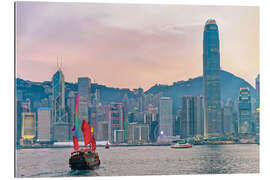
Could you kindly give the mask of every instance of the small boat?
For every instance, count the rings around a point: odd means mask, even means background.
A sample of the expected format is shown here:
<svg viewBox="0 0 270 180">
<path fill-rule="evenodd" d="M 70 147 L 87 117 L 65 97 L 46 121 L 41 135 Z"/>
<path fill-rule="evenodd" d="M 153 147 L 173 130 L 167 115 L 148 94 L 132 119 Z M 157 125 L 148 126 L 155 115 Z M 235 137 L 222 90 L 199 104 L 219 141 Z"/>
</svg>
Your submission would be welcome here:
<svg viewBox="0 0 270 180">
<path fill-rule="evenodd" d="M 171 148 L 176 149 L 189 148 L 193 147 L 192 146 L 191 144 L 187 143 L 183 144 L 177 143 L 173 145 L 172 144 Z"/>
<path fill-rule="evenodd" d="M 105 149 L 109 149 L 110 147 L 109 148 L 109 143 L 107 142 L 105 146 Z"/>
<path fill-rule="evenodd" d="M 98 155 L 99 154 L 94 152 L 90 149 L 82 149 L 79 151 L 75 151 L 71 153 L 71 156 L 69 160 L 69 165 L 72 170 L 94 170 L 98 168 L 100 164 L 100 160 Z"/>
</svg>

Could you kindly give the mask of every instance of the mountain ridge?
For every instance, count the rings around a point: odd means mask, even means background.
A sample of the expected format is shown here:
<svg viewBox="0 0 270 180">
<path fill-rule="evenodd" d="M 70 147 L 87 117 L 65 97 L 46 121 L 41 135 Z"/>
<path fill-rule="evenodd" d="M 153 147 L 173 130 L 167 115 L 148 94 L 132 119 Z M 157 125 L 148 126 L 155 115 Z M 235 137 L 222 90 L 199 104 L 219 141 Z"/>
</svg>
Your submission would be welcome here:
<svg viewBox="0 0 270 180">
<path fill-rule="evenodd" d="M 165 96 L 171 97 L 173 101 L 173 108 L 174 114 L 181 105 L 181 97 L 185 95 L 189 95 L 193 96 L 203 94 L 203 76 L 199 76 L 194 78 L 190 78 L 185 81 L 179 81 L 175 82 L 171 85 L 166 85 L 156 84 L 144 92 L 147 94 L 151 93 L 154 94 L 161 93 Z M 237 98 L 239 93 L 240 87 L 250 87 L 251 97 L 255 97 L 256 93 L 254 87 L 249 84 L 248 82 L 241 78 L 236 76 L 229 72 L 222 70 L 220 71 L 221 83 L 221 99 L 224 104 L 228 98 L 235 99 Z M 17 78 L 16 81 L 16 88 L 22 91 L 26 97 L 30 97 L 34 101 L 39 101 L 40 99 L 48 97 L 52 93 L 46 89 L 51 88 L 51 81 L 38 82 L 34 82 Z M 94 93 L 98 88 L 100 91 L 100 101 L 105 102 L 122 101 L 125 92 L 129 98 L 137 98 L 137 96 L 134 92 L 129 89 L 125 88 L 120 88 L 108 87 L 105 85 L 101 85 L 97 83 L 93 83 L 91 86 L 91 92 Z M 69 91 L 77 91 L 77 83 L 73 83 L 65 82 L 66 90 L 66 94 L 67 96 Z"/>
</svg>

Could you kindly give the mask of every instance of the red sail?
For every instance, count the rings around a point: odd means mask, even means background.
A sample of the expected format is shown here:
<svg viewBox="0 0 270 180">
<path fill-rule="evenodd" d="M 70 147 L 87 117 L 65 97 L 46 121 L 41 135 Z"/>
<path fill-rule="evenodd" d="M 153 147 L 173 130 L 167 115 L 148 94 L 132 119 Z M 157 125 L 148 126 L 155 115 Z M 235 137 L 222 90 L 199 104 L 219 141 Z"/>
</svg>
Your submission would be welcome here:
<svg viewBox="0 0 270 180">
<path fill-rule="evenodd" d="M 96 147 L 96 142 L 94 136 L 91 136 L 91 142 L 92 150 L 95 151 Z"/>
<path fill-rule="evenodd" d="M 73 135 L 73 140 L 74 148 L 75 150 L 79 150 L 78 139 L 74 136 Z"/>
<path fill-rule="evenodd" d="M 82 125 L 81 129 L 83 133 L 84 137 L 85 148 L 89 143 L 90 145 L 91 139 L 91 127 L 84 119 Z"/>
</svg>

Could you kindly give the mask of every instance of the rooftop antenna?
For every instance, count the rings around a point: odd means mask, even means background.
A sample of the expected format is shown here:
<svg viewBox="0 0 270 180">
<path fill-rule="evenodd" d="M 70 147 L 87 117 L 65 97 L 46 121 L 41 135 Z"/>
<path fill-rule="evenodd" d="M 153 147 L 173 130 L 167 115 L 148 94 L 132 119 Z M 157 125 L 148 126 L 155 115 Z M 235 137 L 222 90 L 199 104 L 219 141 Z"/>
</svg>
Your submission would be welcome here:
<svg viewBox="0 0 270 180">
<path fill-rule="evenodd" d="M 57 57 L 57 68 L 58 66 L 58 55 Z"/>
<path fill-rule="evenodd" d="M 62 63 L 62 55 L 61 58 L 61 68 L 63 68 Z"/>
</svg>

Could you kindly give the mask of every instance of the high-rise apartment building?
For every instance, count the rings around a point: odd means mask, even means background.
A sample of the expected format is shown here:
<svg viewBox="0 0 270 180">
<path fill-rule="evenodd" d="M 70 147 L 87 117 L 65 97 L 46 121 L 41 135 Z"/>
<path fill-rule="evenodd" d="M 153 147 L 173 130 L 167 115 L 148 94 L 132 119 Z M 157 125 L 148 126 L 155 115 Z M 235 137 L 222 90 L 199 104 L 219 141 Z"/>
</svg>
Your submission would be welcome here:
<svg viewBox="0 0 270 180">
<path fill-rule="evenodd" d="M 219 36 L 219 32 L 218 27 L 214 19 L 208 19 L 204 27 L 203 44 L 203 80 L 205 103 L 205 118 L 206 124 L 205 135 L 211 137 L 217 137 L 221 135 L 221 102 L 220 79 L 220 57 Z"/>
</svg>

